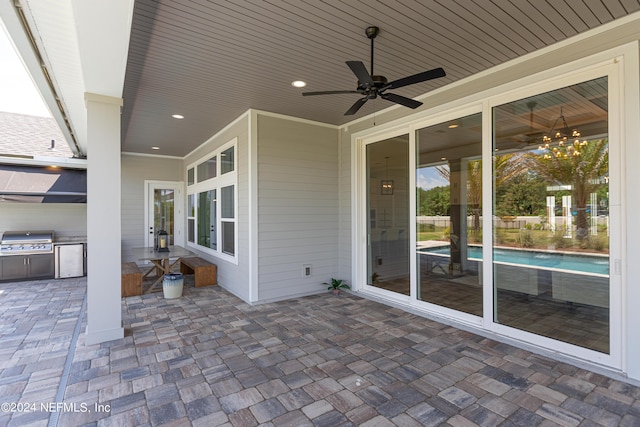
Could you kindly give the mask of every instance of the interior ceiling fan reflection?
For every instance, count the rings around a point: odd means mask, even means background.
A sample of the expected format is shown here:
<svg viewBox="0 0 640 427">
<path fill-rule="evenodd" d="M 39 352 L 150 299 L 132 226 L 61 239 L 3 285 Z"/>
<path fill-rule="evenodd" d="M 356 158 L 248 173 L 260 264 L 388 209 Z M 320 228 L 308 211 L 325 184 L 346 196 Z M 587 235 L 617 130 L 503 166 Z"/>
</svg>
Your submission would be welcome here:
<svg viewBox="0 0 640 427">
<path fill-rule="evenodd" d="M 364 31 L 371 42 L 371 75 L 367 70 L 364 64 L 360 61 L 346 61 L 346 63 L 354 74 L 358 79 L 358 84 L 356 90 L 341 90 L 329 91 L 307 92 L 301 94 L 305 96 L 338 94 L 357 94 L 365 96 L 355 102 L 345 113 L 345 115 L 353 115 L 370 99 L 376 99 L 378 96 L 383 99 L 414 109 L 422 105 L 422 102 L 417 101 L 407 97 L 388 92 L 387 90 L 395 89 L 406 86 L 446 76 L 446 74 L 443 68 L 437 68 L 402 78 L 389 82 L 386 77 L 374 74 L 374 39 L 379 33 L 379 27 L 371 26 Z"/>
</svg>

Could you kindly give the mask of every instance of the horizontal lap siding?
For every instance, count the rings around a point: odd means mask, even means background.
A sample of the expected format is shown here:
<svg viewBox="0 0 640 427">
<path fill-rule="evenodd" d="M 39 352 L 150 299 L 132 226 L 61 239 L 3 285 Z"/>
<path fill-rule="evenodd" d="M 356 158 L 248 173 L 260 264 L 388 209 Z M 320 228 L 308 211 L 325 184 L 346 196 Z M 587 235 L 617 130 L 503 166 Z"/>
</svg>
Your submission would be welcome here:
<svg viewBox="0 0 640 427">
<path fill-rule="evenodd" d="M 338 263 L 338 227 L 339 211 L 338 188 L 338 131 L 334 128 L 268 116 L 258 115 L 258 272 L 259 279 L 258 294 L 261 301 L 277 300 L 326 290 L 322 283 L 336 276 Z M 311 265 L 311 277 L 303 277 L 303 265 Z"/>
<path fill-rule="evenodd" d="M 0 235 L 6 231 L 25 230 L 53 230 L 57 236 L 86 236 L 86 204 L 82 203 L 67 203 L 63 204 L 53 203 L 2 203 L 0 209 Z"/>
<path fill-rule="evenodd" d="M 123 154 L 121 160 L 121 214 L 122 244 L 122 262 L 137 262 L 130 248 L 146 246 L 145 237 L 145 202 L 144 198 L 145 190 L 145 180 L 158 181 L 183 181 L 183 167 L 181 159 L 174 159 L 155 156 L 144 156 Z"/>
</svg>

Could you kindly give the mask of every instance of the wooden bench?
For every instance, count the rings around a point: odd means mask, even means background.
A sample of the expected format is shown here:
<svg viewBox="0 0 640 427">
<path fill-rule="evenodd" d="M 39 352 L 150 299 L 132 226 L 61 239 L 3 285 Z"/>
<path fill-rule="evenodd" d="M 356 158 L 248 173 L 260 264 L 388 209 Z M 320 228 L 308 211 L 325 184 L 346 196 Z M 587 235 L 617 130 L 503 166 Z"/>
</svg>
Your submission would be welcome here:
<svg viewBox="0 0 640 427">
<path fill-rule="evenodd" d="M 142 273 L 138 267 L 133 261 L 128 263 L 123 263 L 122 268 L 122 274 L 121 289 L 122 297 L 134 296 L 138 296 L 142 295 Z"/>
<path fill-rule="evenodd" d="M 194 274 L 194 286 L 199 287 L 213 285 L 217 285 L 217 266 L 201 258 L 195 257 L 189 257 L 180 259 L 180 270 L 182 274 Z"/>
</svg>

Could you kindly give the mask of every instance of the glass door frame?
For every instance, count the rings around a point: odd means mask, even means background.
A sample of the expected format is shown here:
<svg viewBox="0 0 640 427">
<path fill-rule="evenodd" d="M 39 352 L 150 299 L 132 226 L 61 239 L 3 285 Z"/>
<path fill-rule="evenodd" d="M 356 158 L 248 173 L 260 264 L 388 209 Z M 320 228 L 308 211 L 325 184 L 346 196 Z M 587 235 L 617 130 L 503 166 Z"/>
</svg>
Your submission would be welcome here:
<svg viewBox="0 0 640 427">
<path fill-rule="evenodd" d="M 409 253 L 410 295 L 405 295 L 390 291 L 368 284 L 369 240 L 368 232 L 369 214 L 368 210 L 367 159 L 366 151 L 368 145 L 384 141 L 395 137 L 406 136 L 408 131 L 409 140 L 409 190 L 415 186 L 415 177 L 411 165 L 415 160 L 415 154 L 413 150 L 415 146 L 415 136 L 405 126 L 397 128 L 392 128 L 360 138 L 354 138 L 357 148 L 354 160 L 357 166 L 354 170 L 359 171 L 356 181 L 358 200 L 354 213 L 355 217 L 353 223 L 357 225 L 357 232 L 353 234 L 357 242 L 353 247 L 358 249 L 354 251 L 356 268 L 353 283 L 356 290 L 362 291 L 384 300 L 402 303 L 409 303 L 415 299 L 415 233 L 415 224 L 409 219 Z M 411 195 L 409 199 L 409 213 L 411 218 L 415 209 L 415 196 Z"/>
<path fill-rule="evenodd" d="M 623 201 L 621 190 L 624 177 L 622 158 L 623 145 L 622 140 L 622 68 L 617 61 L 607 60 L 572 72 L 545 79 L 540 81 L 490 98 L 485 101 L 483 120 L 483 164 L 493 164 L 493 107 L 606 76 L 608 77 L 608 128 L 609 150 L 609 200 L 610 229 L 609 320 L 609 354 L 607 354 L 514 328 L 494 322 L 495 299 L 493 286 L 493 168 L 483 168 L 483 206 L 491 207 L 488 214 L 486 208 L 483 220 L 483 228 L 492 232 L 483 234 L 483 259 L 487 260 L 486 265 L 492 268 L 483 268 L 483 283 L 492 284 L 483 288 L 484 306 L 483 328 L 496 334 L 514 339 L 518 341 L 618 369 L 622 368 L 622 340 L 623 330 L 622 277 L 620 273 L 620 265 L 622 258 L 622 209 Z"/>
<path fill-rule="evenodd" d="M 625 180 L 622 157 L 624 153 L 623 130 L 623 114 L 625 110 L 623 53 L 616 57 L 612 52 L 605 52 L 515 82 L 488 95 L 479 95 L 474 99 L 458 101 L 449 108 L 443 108 L 426 119 L 407 119 L 400 125 L 394 123 L 355 133 L 351 137 L 354 155 L 352 159 L 353 197 L 352 224 L 356 225 L 352 238 L 353 288 L 385 302 L 397 303 L 399 307 L 418 310 L 426 315 L 468 325 L 479 333 L 489 333 L 506 341 L 552 353 L 570 360 L 581 360 L 615 369 L 624 369 L 625 346 L 623 342 L 625 310 L 623 306 L 624 238 L 623 233 L 625 205 L 622 190 Z M 398 136 L 409 134 L 409 186 L 414 189 L 416 184 L 415 146 L 417 129 L 471 113 L 482 112 L 482 163 L 490 166 L 493 161 L 493 136 L 492 107 L 596 78 L 608 76 L 609 101 L 610 223 L 610 353 L 606 354 L 503 325 L 494 322 L 493 268 L 483 268 L 483 283 L 492 285 L 483 287 L 483 318 L 417 300 L 416 253 L 416 192 L 410 198 L 410 271 L 411 289 L 409 297 L 382 290 L 367 284 L 368 241 L 367 230 L 367 190 L 366 145 Z M 483 237 L 483 258 L 485 266 L 493 266 L 493 167 L 484 167 L 483 172 L 483 213 L 482 217 Z"/>
<path fill-rule="evenodd" d="M 406 304 L 433 314 L 444 319 L 447 319 L 476 327 L 481 327 L 484 318 L 420 300 L 417 294 L 417 271 L 416 202 L 416 132 L 421 128 L 445 122 L 454 119 L 482 112 L 483 104 L 476 102 L 462 107 L 449 109 L 444 112 L 432 115 L 425 119 L 364 135 L 365 133 L 354 135 L 353 140 L 356 147 L 356 156 L 354 156 L 354 170 L 358 171 L 355 183 L 358 196 L 353 223 L 357 225 L 357 231 L 354 235 L 354 255 L 355 274 L 353 281 L 355 289 L 387 301 Z M 413 190 L 409 198 L 409 210 L 410 214 L 409 229 L 409 251 L 410 295 L 408 296 L 388 291 L 369 285 L 367 280 L 368 246 L 367 223 L 368 216 L 367 201 L 367 182 L 366 147 L 370 144 L 409 134 L 409 188 Z"/>
<path fill-rule="evenodd" d="M 418 307 L 427 310 L 444 318 L 449 319 L 476 327 L 481 327 L 484 322 L 482 316 L 478 316 L 435 304 L 427 301 L 420 300 L 417 295 L 418 282 L 417 271 L 417 230 L 416 221 L 417 201 L 416 191 L 413 192 L 412 199 L 412 260 L 413 264 L 412 277 L 412 289 L 415 289 L 413 303 Z M 417 171 L 416 156 L 416 147 L 418 143 L 416 135 L 420 129 L 460 119 L 460 118 L 483 113 L 483 104 L 478 102 L 466 104 L 462 107 L 449 109 L 442 113 L 433 115 L 426 119 L 415 123 L 410 126 L 411 138 L 411 170 L 412 184 L 415 191 L 416 188 L 416 175 Z M 484 161 L 485 144 L 484 137 L 484 131 L 486 127 L 483 114 L 482 130 L 483 140 L 483 155 L 482 160 Z M 480 216 L 484 218 L 485 209 L 484 198 L 483 199 L 483 210 Z M 466 182 L 466 167 L 462 171 L 465 177 L 464 182 Z M 483 293 L 483 308 L 485 304 Z M 483 175 L 486 168 L 483 167 Z M 486 308 L 482 310 L 485 312 Z"/>
<path fill-rule="evenodd" d="M 144 245 L 152 247 L 154 244 L 153 236 L 149 230 L 153 226 L 154 204 L 153 196 L 155 190 L 164 189 L 170 189 L 174 191 L 175 198 L 174 203 L 174 244 L 184 247 L 186 242 L 184 230 L 185 217 L 184 216 L 184 183 L 175 181 L 166 181 L 144 180 Z M 158 230 L 153 230 L 154 233 Z"/>
</svg>

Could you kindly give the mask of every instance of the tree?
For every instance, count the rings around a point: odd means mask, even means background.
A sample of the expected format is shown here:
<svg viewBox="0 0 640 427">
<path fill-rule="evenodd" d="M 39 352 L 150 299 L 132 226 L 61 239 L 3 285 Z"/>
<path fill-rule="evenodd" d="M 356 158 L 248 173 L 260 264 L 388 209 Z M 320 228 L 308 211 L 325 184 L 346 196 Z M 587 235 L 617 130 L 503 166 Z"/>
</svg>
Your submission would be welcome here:
<svg viewBox="0 0 640 427">
<path fill-rule="evenodd" d="M 546 215 L 546 184 L 540 176 L 532 173 L 523 173 L 506 182 L 496 189 L 496 214 L 500 216 L 537 215 Z"/>
<path fill-rule="evenodd" d="M 434 216 L 440 215 L 443 216 L 449 215 L 450 204 L 449 199 L 450 195 L 448 186 L 440 186 L 425 190 L 418 187 L 418 209 L 419 215 Z"/>
<path fill-rule="evenodd" d="M 477 235 L 480 229 L 480 215 L 482 200 L 482 160 L 469 160 L 467 163 L 467 202 L 472 212 L 474 233 Z M 496 189 L 514 177 L 524 172 L 522 165 L 522 156 L 515 154 L 507 154 L 503 155 L 496 155 L 493 160 L 494 164 L 494 176 Z M 449 168 L 437 167 L 438 173 L 447 180 L 450 181 L 450 172 Z"/>
<path fill-rule="evenodd" d="M 572 197 L 577 209 L 576 218 L 576 237 L 581 241 L 588 238 L 588 226 L 587 205 L 590 199 L 590 194 L 597 192 L 599 188 L 603 186 L 602 182 L 604 177 L 608 176 L 608 139 L 604 138 L 596 140 L 577 142 L 552 148 L 547 147 L 540 151 L 527 153 L 525 157 L 526 165 L 537 174 L 549 182 L 559 185 L 571 185 Z"/>
</svg>

